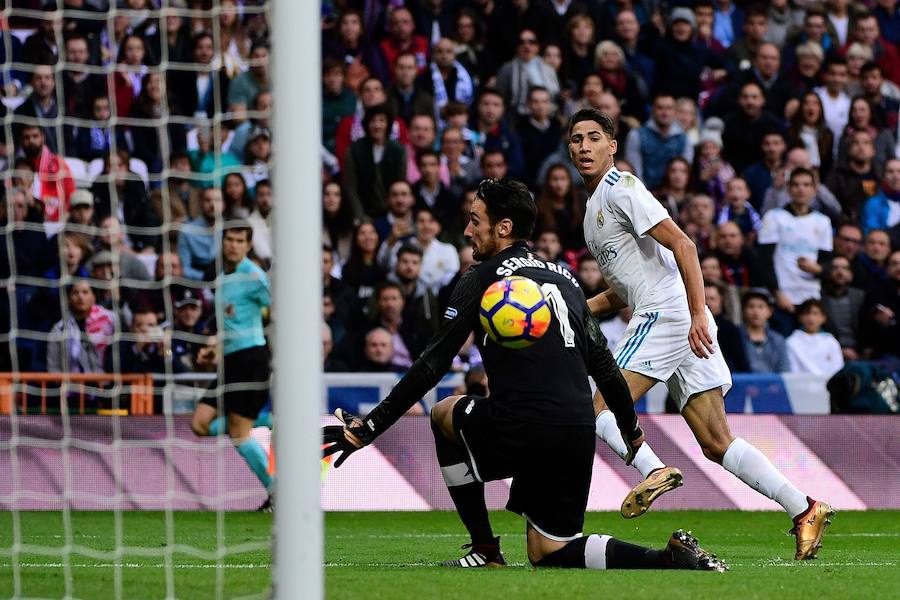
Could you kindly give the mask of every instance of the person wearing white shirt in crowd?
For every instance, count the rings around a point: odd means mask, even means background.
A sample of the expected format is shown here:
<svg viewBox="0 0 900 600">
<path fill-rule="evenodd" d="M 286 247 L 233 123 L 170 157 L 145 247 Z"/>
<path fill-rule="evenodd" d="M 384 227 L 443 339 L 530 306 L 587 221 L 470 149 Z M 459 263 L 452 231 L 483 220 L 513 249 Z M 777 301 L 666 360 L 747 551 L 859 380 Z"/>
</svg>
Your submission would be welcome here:
<svg viewBox="0 0 900 600">
<path fill-rule="evenodd" d="M 422 249 L 423 256 L 420 279 L 436 294 L 440 288 L 451 280 L 459 269 L 459 256 L 453 245 L 439 241 L 437 237 L 441 232 L 441 225 L 436 218 L 434 212 L 428 208 L 420 208 L 416 213 L 415 220 L 416 236 L 408 241 L 404 239 L 398 240 L 390 245 L 385 241 L 378 250 L 377 261 L 381 266 L 389 271 L 393 271 L 397 261 L 397 252 L 403 243 L 410 243 Z"/>
<path fill-rule="evenodd" d="M 797 315 L 801 328 L 794 331 L 787 339 L 786 343 L 790 362 L 791 372 L 798 373 L 809 373 L 831 377 L 845 365 L 840 344 L 833 335 L 821 330 L 827 319 L 822 303 L 814 299 L 810 299 L 803 302 L 797 309 Z"/>
<path fill-rule="evenodd" d="M 821 213 L 811 210 L 810 205 L 815 193 L 815 182 L 813 173 L 809 169 L 798 168 L 791 172 L 788 184 L 790 203 L 783 208 L 774 208 L 764 215 L 758 238 L 760 249 L 772 256 L 778 288 L 775 292 L 776 305 L 784 312 L 793 314 L 797 305 L 810 298 L 819 299 L 821 290 L 819 277 L 823 270 L 821 264 L 830 258 L 833 247 L 831 221 Z"/>
<path fill-rule="evenodd" d="M 273 202 L 271 180 L 265 179 L 256 183 L 256 197 L 255 202 L 256 206 L 247 219 L 253 230 L 252 240 L 253 250 L 257 258 L 271 262 L 272 256 L 271 221 L 271 213 Z"/>
<path fill-rule="evenodd" d="M 842 57 L 832 57 L 827 60 L 823 72 L 823 86 L 816 87 L 814 91 L 821 98 L 826 124 L 834 135 L 834 143 L 833 152 L 836 154 L 840 138 L 847 123 L 851 104 L 851 100 L 845 90 L 848 79 L 848 70 L 846 59 Z"/>
<path fill-rule="evenodd" d="M 515 115 L 526 118 L 529 112 L 527 104 L 529 88 L 536 86 L 545 87 L 554 98 L 560 93 L 560 85 L 555 71 L 543 61 L 539 54 L 540 46 L 535 32 L 529 29 L 524 29 L 519 33 L 516 54 L 513 59 L 501 66 L 498 72 L 496 85 L 505 100 L 505 104 L 511 108 Z"/>
</svg>

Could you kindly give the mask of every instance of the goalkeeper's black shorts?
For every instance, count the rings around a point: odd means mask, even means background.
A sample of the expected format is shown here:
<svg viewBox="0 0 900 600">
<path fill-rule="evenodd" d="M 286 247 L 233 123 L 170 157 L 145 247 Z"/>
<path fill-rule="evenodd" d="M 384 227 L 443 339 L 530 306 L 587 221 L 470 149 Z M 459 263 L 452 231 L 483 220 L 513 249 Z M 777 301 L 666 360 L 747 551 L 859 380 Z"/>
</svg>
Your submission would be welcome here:
<svg viewBox="0 0 900 600">
<path fill-rule="evenodd" d="M 588 498 L 595 448 L 594 427 L 582 425 L 566 426 L 525 422 L 498 416 L 490 398 L 464 395 L 454 406 L 453 422 L 457 438 L 467 451 L 474 476 L 479 482 L 513 478 L 506 509 L 523 516 L 536 530 L 547 538 L 566 542 L 581 535 Z"/>
<path fill-rule="evenodd" d="M 213 381 L 201 403 L 213 406 L 226 414 L 233 413 L 255 420 L 269 399 L 270 355 L 267 346 L 256 346 L 225 355 L 223 368 L 224 382 L 228 389 L 223 393 L 222 406 L 219 406 L 220 380 Z M 231 386 L 239 387 L 247 389 L 235 389 Z"/>
</svg>

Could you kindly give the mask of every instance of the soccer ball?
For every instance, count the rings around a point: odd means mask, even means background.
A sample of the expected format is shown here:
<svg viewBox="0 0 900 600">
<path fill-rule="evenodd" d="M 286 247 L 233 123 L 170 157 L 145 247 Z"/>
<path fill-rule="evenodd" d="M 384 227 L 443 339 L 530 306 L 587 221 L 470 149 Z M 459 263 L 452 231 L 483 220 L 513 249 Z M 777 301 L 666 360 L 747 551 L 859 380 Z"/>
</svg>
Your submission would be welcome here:
<svg viewBox="0 0 900 600">
<path fill-rule="evenodd" d="M 494 342 L 506 348 L 517 349 L 529 347 L 545 334 L 551 321 L 551 310 L 539 285 L 531 279 L 520 276 L 511 276 L 500 280 L 488 287 L 482 298 L 480 306 L 480 321 L 485 331 Z"/>
</svg>

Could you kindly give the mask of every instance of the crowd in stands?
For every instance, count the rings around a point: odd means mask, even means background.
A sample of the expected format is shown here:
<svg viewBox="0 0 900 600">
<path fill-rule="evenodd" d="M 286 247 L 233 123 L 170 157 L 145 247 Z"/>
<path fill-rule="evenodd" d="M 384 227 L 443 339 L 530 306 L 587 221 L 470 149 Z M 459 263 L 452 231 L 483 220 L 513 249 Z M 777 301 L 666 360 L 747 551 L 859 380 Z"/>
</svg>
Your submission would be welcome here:
<svg viewBox="0 0 900 600">
<path fill-rule="evenodd" d="M 253 260 L 268 270 L 272 257 L 270 222 L 274 196 L 268 173 L 271 159 L 269 51 L 266 3 L 230 0 L 130 0 L 55 0 L 14 2 L 10 20 L 2 23 L 2 102 L 0 112 L 8 124 L 0 133 L 0 167 L 4 174 L 1 217 L 5 236 L 0 248 L 0 279 L 16 278 L 0 298 L 0 323 L 10 339 L 8 352 L 0 352 L 0 370 L 94 373 L 178 373 L 216 370 L 215 280 L 223 269 L 221 242 L 223 228 L 239 226 L 252 231 Z"/>
<path fill-rule="evenodd" d="M 566 120 L 581 108 L 594 107 L 610 115 L 617 127 L 617 169 L 637 174 L 696 244 L 723 352 L 734 372 L 835 372 L 849 359 L 900 360 L 900 50 L 898 1 L 774 0 L 762 4 L 715 0 L 322 0 L 322 336 L 325 371 L 403 372 L 422 351 L 441 320 L 451 288 L 474 259 L 462 231 L 480 179 L 514 176 L 532 188 L 538 207 L 534 252 L 573 271 L 588 296 L 607 287 L 584 242 L 586 190 L 568 158 Z M 221 260 L 218 224 L 244 218 L 252 224 L 254 260 L 267 269 L 273 257 L 268 223 L 276 195 L 308 196 L 310 186 L 274 191 L 268 177 L 272 146 L 268 32 L 262 1 L 217 0 L 218 17 L 156 16 L 157 0 L 127 0 L 114 20 L 85 18 L 108 9 L 106 0 L 59 0 L 47 6 L 44 19 L 4 24 L 3 62 L 29 68 L 3 69 L 3 106 L 15 116 L 1 143 L 8 171 L 0 274 L 44 278 L 51 286 L 18 283 L 0 302 L 18 331 L 55 332 L 56 345 L 22 338 L 13 344 L 18 369 L 133 370 L 197 371 L 198 345 L 214 323 L 210 286 Z M 601 323 L 613 346 L 630 317 L 627 309 Z M 463 372 L 481 363 L 471 339 L 453 366 Z M 211 0 L 166 0 L 165 7 L 210 9 Z M 133 331 L 112 353 L 110 331 Z"/>
<path fill-rule="evenodd" d="M 900 355 L 900 174 L 898 116 L 900 109 L 900 17 L 896 0 L 874 0 L 867 5 L 845 1 L 773 0 L 763 3 L 722 0 L 420 0 L 360 2 L 323 2 L 322 102 L 323 132 L 323 341 L 326 370 L 404 371 L 439 324 L 451 287 L 473 260 L 463 232 L 476 185 L 483 178 L 512 176 L 529 184 L 538 205 L 538 224 L 533 236 L 534 252 L 573 271 L 589 296 L 606 288 L 597 264 L 584 247 L 586 190 L 568 158 L 566 121 L 577 110 L 592 106 L 610 115 L 617 126 L 616 168 L 637 174 L 697 246 L 723 352 L 734 372 L 809 372 L 832 375 L 849 360 L 880 359 L 896 365 Z M 618 341 L 631 315 L 627 309 L 601 323 L 612 346 Z M 454 368 L 464 370 L 479 363 L 477 348 L 468 343 Z"/>
</svg>

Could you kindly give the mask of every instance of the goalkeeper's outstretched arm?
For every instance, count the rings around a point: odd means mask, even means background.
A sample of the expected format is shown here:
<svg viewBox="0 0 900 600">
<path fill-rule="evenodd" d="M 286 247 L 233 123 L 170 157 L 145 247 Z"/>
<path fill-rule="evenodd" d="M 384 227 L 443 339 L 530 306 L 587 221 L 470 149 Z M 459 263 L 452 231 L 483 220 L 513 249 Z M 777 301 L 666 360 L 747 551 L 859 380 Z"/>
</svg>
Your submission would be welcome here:
<svg viewBox="0 0 900 600">
<path fill-rule="evenodd" d="M 345 460 L 347 450 L 352 451 L 370 443 L 391 426 L 430 390 L 436 385 L 448 370 L 454 358 L 478 322 L 478 310 L 481 294 L 479 278 L 475 269 L 471 269 L 461 277 L 454 289 L 440 326 L 427 347 L 389 394 L 363 419 L 355 419 L 343 410 L 341 419 L 348 418 L 346 431 L 349 435 L 346 441 L 341 440 L 337 430 L 324 429 L 325 441 L 341 445 L 351 444 L 345 448 L 331 447 L 326 449 L 326 456 L 343 449 L 345 454 L 336 465 Z"/>
</svg>

